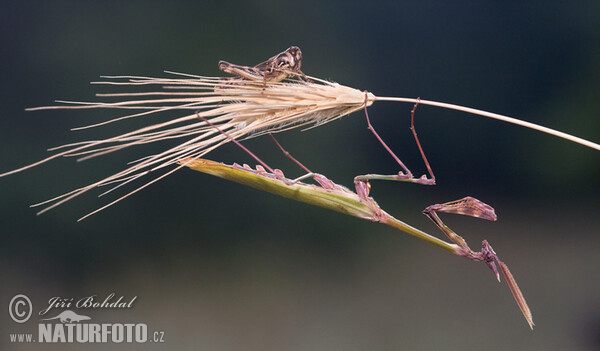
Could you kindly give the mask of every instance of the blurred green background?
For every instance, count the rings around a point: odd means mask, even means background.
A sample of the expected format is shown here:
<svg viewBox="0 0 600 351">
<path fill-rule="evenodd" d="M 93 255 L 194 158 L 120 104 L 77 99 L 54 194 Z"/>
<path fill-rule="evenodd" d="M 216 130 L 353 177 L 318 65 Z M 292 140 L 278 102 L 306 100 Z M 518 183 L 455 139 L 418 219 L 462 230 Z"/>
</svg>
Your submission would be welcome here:
<svg viewBox="0 0 600 351">
<path fill-rule="evenodd" d="M 498 284 L 485 265 L 472 263 L 387 227 L 287 200 L 189 170 L 181 171 L 109 209 L 79 223 L 75 219 L 108 202 L 88 194 L 39 217 L 27 206 L 82 186 L 123 168 L 126 162 L 164 147 L 152 145 L 80 163 L 65 158 L 0 180 L 0 300 L 3 307 L 18 293 L 28 294 L 38 311 L 54 296 L 71 297 L 118 295 L 139 296 L 132 311 L 88 311 L 93 320 L 112 323 L 136 321 L 165 332 L 166 343 L 159 345 L 108 345 L 113 349 L 288 350 L 459 350 L 477 346 L 492 350 L 600 350 L 600 235 L 600 153 L 541 133 L 453 111 L 423 106 L 417 110 L 417 130 L 439 181 L 436 187 L 374 181 L 372 194 L 389 213 L 432 234 L 443 236 L 419 211 L 429 205 L 472 195 L 494 206 L 500 218 L 496 223 L 452 216 L 443 218 L 475 248 L 486 238 L 514 273 L 532 309 L 537 328 L 530 332 L 505 284 Z M 303 72 L 384 96 L 416 97 L 464 105 L 516 117 L 600 142 L 600 2 L 464 2 L 338 1 L 320 2 L 52 1 L 3 1 L 0 5 L 0 92 L 0 148 L 1 172 L 44 158 L 48 147 L 115 134 L 128 126 L 117 124 L 91 131 L 72 132 L 68 129 L 119 116 L 115 111 L 59 111 L 25 112 L 24 108 L 50 104 L 55 99 L 88 101 L 105 88 L 87 84 L 104 74 L 163 76 L 163 69 L 203 75 L 218 75 L 217 62 L 222 59 L 241 64 L 255 64 L 295 44 L 304 51 Z M 279 139 L 303 164 L 349 187 L 355 174 L 395 172 L 399 169 L 367 130 L 364 116 L 358 113 L 307 132 L 296 130 L 280 134 Z M 409 130 L 411 105 L 376 102 L 369 113 L 379 133 L 417 175 L 425 171 Z M 0 349 L 106 349 L 107 345 L 18 345 L 8 343 L 8 332 L 36 332 L 37 316 L 24 325 L 15 324 L 5 312 L 0 320 Z M 277 150 L 268 137 L 246 141 L 248 147 L 291 177 L 303 173 Z M 254 163 L 244 152 L 229 144 L 208 157 L 216 161 Z"/>
</svg>

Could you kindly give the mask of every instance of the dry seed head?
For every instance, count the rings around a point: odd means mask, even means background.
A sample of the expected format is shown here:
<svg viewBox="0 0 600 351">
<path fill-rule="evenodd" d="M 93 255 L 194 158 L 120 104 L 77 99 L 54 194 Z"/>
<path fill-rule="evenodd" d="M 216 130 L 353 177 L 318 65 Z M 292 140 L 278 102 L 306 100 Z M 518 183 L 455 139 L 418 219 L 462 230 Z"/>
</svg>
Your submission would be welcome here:
<svg viewBox="0 0 600 351">
<path fill-rule="evenodd" d="M 33 108 L 28 110 L 57 109 L 114 109 L 137 110 L 136 112 L 101 123 L 76 129 L 92 128 L 126 119 L 143 118 L 166 111 L 181 110 L 186 112 L 183 116 L 159 123 L 153 124 L 103 140 L 93 140 L 60 146 L 51 150 L 64 150 L 36 163 L 0 175 L 6 175 L 20 171 L 59 157 L 75 156 L 82 160 L 117 151 L 131 146 L 174 139 L 183 139 L 182 143 L 163 151 L 132 162 L 128 168 L 91 184 L 37 205 L 50 204 L 41 213 L 94 188 L 107 185 L 115 185 L 109 191 L 157 170 L 172 165 L 176 167 L 102 208 L 109 206 L 182 167 L 176 163 L 181 159 L 200 157 L 229 141 L 225 135 L 209 125 L 199 117 L 206 119 L 235 139 L 253 137 L 267 133 L 273 133 L 311 124 L 321 125 L 371 105 L 376 98 L 372 94 L 310 76 L 310 82 L 291 79 L 276 83 L 235 79 L 186 75 L 170 72 L 186 78 L 159 78 L 128 76 L 107 76 L 105 81 L 92 83 L 119 86 L 146 86 L 157 87 L 157 91 L 145 92 L 98 94 L 102 98 L 122 100 L 114 102 L 86 102 L 56 101 L 64 105 Z"/>
</svg>

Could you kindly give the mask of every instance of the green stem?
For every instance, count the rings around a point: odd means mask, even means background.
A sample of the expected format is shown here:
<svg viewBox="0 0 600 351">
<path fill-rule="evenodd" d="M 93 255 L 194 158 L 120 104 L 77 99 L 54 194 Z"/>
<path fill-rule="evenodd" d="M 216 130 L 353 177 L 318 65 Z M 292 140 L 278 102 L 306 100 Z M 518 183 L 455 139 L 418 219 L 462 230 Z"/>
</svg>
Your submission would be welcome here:
<svg viewBox="0 0 600 351">
<path fill-rule="evenodd" d="M 428 234 L 401 221 L 391 216 L 390 216 L 380 222 L 400 230 L 406 233 L 433 244 L 446 250 L 456 254 L 459 249 L 458 245 L 448 243 L 434 236 Z"/>
</svg>

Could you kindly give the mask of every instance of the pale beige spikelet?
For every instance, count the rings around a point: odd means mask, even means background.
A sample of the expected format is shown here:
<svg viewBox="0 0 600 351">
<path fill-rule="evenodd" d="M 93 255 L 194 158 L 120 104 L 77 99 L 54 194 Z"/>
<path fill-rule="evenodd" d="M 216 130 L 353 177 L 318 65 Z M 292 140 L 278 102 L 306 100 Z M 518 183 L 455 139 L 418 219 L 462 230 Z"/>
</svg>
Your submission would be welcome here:
<svg viewBox="0 0 600 351">
<path fill-rule="evenodd" d="M 62 105 L 32 108 L 28 110 L 59 109 L 112 109 L 139 110 L 134 113 L 93 125 L 76 129 L 90 128 L 133 118 L 146 118 L 151 115 L 167 111 L 180 110 L 185 112 L 182 116 L 165 122 L 153 124 L 106 139 L 85 141 L 54 148 L 50 151 L 63 150 L 41 161 L 1 175 L 8 175 L 40 164 L 55 158 L 74 156 L 82 160 L 117 151 L 131 146 L 173 139 L 181 139 L 182 143 L 163 151 L 132 162 L 128 168 L 98 181 L 37 205 L 48 204 L 40 213 L 52 208 L 94 188 L 109 185 L 117 187 L 168 166 L 176 167 L 113 202 L 108 206 L 182 167 L 177 164 L 180 159 L 201 157 L 231 140 L 224 133 L 235 139 L 247 138 L 269 133 L 273 133 L 311 124 L 320 125 L 354 112 L 372 104 L 375 98 L 372 94 L 309 76 L 310 82 L 293 79 L 267 84 L 246 80 L 235 80 L 233 84 L 223 85 L 223 78 L 186 75 L 169 72 L 178 76 L 174 78 L 158 78 L 131 76 L 106 76 L 104 81 L 92 83 L 117 86 L 155 86 L 157 91 L 145 92 L 98 94 L 103 99 L 122 99 L 116 102 L 86 102 L 56 101 Z M 219 130 L 208 124 L 204 119 L 217 126 Z"/>
</svg>

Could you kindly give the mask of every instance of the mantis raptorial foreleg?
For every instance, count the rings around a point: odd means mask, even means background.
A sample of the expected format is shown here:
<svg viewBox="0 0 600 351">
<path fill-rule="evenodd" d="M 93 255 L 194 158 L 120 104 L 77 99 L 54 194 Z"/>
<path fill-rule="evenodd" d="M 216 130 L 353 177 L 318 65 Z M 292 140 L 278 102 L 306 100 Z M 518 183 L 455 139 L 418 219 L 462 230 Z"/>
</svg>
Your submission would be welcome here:
<svg viewBox="0 0 600 351">
<path fill-rule="evenodd" d="M 410 127 L 420 152 L 428 171 L 430 178 L 425 175 L 418 178 L 415 178 L 412 173 L 387 145 L 375 130 L 371 124 L 367 109 L 367 102 L 368 96 L 365 90 L 365 101 L 364 110 L 368 126 L 368 128 L 374 135 L 386 150 L 396 161 L 402 169 L 397 175 L 388 175 L 370 174 L 358 176 L 355 179 L 364 180 L 391 180 L 412 182 L 425 185 L 435 185 L 435 177 L 419 141 L 414 124 L 414 114 L 419 102 L 416 103 L 411 111 L 411 127 Z"/>
<path fill-rule="evenodd" d="M 466 197 L 459 200 L 429 206 L 422 212 L 430 219 L 444 232 L 449 239 L 461 248 L 462 255 L 474 260 L 485 261 L 488 266 L 494 273 L 499 281 L 500 277 L 494 261 L 497 260 L 497 255 L 487 241 L 482 242 L 482 252 L 474 252 L 470 249 L 465 240 L 446 225 L 437 215 L 438 212 L 447 213 L 461 214 L 493 221 L 497 219 L 494 209 L 490 206 L 475 198 L 471 197 Z"/>
</svg>

